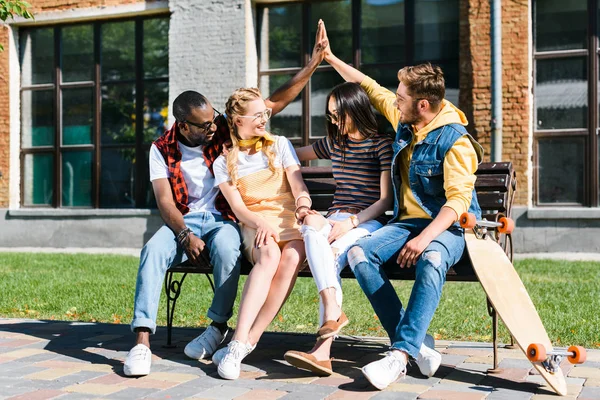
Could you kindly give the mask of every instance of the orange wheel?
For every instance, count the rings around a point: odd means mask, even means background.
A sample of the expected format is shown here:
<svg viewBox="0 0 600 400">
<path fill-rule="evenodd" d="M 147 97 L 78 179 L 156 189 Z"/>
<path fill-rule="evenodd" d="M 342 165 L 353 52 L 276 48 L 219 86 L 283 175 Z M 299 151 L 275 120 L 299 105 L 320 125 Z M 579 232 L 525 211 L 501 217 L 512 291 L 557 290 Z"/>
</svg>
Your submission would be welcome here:
<svg viewBox="0 0 600 400">
<path fill-rule="evenodd" d="M 580 364 L 586 361 L 586 351 L 584 347 L 580 346 L 571 346 L 568 348 L 568 352 L 573 354 L 567 357 L 567 358 L 570 363 L 575 364 Z"/>
<path fill-rule="evenodd" d="M 501 217 L 498 222 L 502 225 L 497 228 L 497 229 L 499 233 L 510 234 L 514 229 L 515 225 L 514 221 L 510 218 L 506 217 Z"/>
<path fill-rule="evenodd" d="M 476 224 L 476 217 L 474 214 L 465 212 L 461 216 L 459 220 L 460 226 L 465 229 L 472 229 Z"/>
<path fill-rule="evenodd" d="M 545 347 L 541 344 L 537 343 L 533 343 L 528 346 L 527 351 L 527 358 L 532 362 L 539 362 L 543 361 L 547 358 L 546 355 L 546 351 Z"/>
</svg>

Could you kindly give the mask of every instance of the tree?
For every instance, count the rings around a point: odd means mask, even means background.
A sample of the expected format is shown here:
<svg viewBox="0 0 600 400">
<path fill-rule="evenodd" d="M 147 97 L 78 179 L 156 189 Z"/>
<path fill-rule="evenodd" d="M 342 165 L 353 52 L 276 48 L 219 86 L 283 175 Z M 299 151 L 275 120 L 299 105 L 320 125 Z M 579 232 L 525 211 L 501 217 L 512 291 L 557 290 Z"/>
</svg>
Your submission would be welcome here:
<svg viewBox="0 0 600 400">
<path fill-rule="evenodd" d="M 24 1 L 18 0 L 0 0 L 0 21 L 5 22 L 8 18 L 12 19 L 16 16 L 22 17 L 26 19 L 33 19 L 34 17 L 32 13 L 27 9 L 32 8 L 30 4 Z M 4 50 L 3 46 L 0 43 L 0 51 Z"/>
</svg>

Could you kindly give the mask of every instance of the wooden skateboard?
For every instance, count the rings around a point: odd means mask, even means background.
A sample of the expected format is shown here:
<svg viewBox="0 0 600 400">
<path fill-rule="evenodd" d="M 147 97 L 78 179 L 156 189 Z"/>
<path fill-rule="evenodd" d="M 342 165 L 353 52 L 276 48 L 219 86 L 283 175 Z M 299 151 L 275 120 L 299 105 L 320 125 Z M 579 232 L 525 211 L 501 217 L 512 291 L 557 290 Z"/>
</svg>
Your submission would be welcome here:
<svg viewBox="0 0 600 400">
<path fill-rule="evenodd" d="M 571 363 L 580 363 L 585 361 L 585 349 L 578 346 L 571 346 L 567 352 L 555 351 L 532 301 L 524 285 L 511 262 L 503 250 L 493 237 L 496 232 L 510 234 L 514 228 L 514 221 L 501 215 L 498 221 L 477 220 L 474 214 L 464 213 L 459 220 L 461 226 L 465 229 L 465 238 L 467 250 L 474 270 L 489 300 L 520 348 L 527 356 L 535 368 L 553 389 L 560 395 L 567 395 L 567 385 L 560 364 L 562 357 L 566 356 Z"/>
</svg>

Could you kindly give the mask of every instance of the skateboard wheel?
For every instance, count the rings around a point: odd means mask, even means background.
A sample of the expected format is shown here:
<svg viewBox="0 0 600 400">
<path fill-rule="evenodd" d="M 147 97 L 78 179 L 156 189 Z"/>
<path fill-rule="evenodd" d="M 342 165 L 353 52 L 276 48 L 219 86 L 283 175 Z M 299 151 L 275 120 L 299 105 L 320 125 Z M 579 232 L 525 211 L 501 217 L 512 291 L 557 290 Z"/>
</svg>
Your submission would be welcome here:
<svg viewBox="0 0 600 400">
<path fill-rule="evenodd" d="M 515 225 L 514 221 L 510 218 L 506 217 L 502 217 L 497 221 L 501 224 L 497 229 L 499 233 L 510 234 L 514 229 Z"/>
<path fill-rule="evenodd" d="M 470 213 L 463 213 L 460 218 L 459 221 L 461 227 L 465 229 L 471 229 L 475 227 L 477 220 L 476 222 L 476 217 L 474 214 Z"/>
<path fill-rule="evenodd" d="M 533 343 L 528 346 L 527 351 L 527 358 L 532 362 L 539 362 L 543 361 L 547 358 L 546 355 L 546 351 L 545 347 L 541 344 L 537 343 Z"/>
<path fill-rule="evenodd" d="M 573 354 L 567 357 L 568 361 L 573 364 L 580 364 L 586 361 L 586 351 L 584 347 L 580 346 L 571 346 L 568 348 L 568 352 Z"/>
</svg>

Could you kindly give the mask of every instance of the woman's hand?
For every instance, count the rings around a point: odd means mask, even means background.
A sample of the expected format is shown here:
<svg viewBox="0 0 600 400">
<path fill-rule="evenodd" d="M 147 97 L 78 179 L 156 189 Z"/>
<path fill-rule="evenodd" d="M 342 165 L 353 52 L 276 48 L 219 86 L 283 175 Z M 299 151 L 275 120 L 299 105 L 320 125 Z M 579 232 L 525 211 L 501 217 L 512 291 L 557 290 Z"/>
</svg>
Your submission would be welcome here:
<svg viewBox="0 0 600 400">
<path fill-rule="evenodd" d="M 317 213 L 318 215 L 318 212 L 307 207 L 300 207 L 296 214 L 298 224 L 303 224 L 304 218 L 308 215 Z"/>
<path fill-rule="evenodd" d="M 278 233 L 263 219 L 261 218 L 257 225 L 256 233 L 255 238 L 255 247 L 259 249 L 262 245 L 266 245 L 268 243 L 268 239 L 271 237 L 276 241 L 274 242 L 279 242 L 280 240 Z"/>
<path fill-rule="evenodd" d="M 328 239 L 329 243 L 333 242 L 354 228 L 354 227 L 350 218 L 341 221 L 331 222 L 332 228 L 329 234 Z"/>
</svg>

